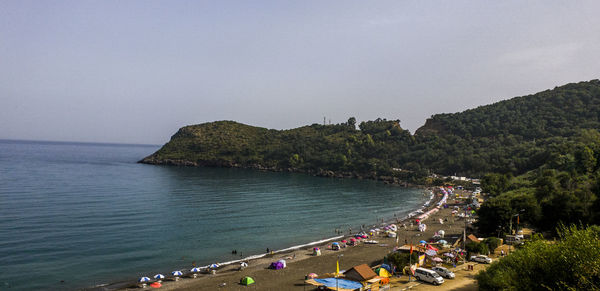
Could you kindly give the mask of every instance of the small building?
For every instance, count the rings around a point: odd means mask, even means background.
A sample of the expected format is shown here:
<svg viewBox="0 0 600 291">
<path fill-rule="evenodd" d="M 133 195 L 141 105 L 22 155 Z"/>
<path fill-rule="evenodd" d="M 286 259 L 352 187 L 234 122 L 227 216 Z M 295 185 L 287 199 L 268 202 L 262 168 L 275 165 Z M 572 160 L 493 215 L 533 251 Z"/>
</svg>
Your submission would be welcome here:
<svg viewBox="0 0 600 291">
<path fill-rule="evenodd" d="M 378 276 L 377 275 L 367 264 L 363 264 L 361 265 L 355 266 L 345 272 L 344 271 L 344 275 L 347 279 L 362 282 L 364 282 L 374 278 Z"/>
<path fill-rule="evenodd" d="M 474 242 L 479 243 L 480 241 L 477 237 L 472 234 L 471 234 L 467 236 L 466 239 L 467 242 L 471 241 Z"/>
</svg>

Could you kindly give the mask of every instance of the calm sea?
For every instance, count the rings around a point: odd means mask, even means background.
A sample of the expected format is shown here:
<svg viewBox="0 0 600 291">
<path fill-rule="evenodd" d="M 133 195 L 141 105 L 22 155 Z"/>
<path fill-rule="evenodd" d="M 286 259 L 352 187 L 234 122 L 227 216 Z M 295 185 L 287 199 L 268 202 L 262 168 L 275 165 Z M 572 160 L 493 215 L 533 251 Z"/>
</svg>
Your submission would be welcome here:
<svg viewBox="0 0 600 291">
<path fill-rule="evenodd" d="M 404 216 L 428 200 L 421 190 L 404 188 L 371 181 L 319 178 L 301 174 L 264 172 L 236 169 L 169 167 L 137 164 L 138 160 L 154 152 L 159 146 L 7 141 L 0 140 L 0 290 L 74 290 L 118 281 L 132 281 L 141 276 L 151 276 L 160 272 L 166 274 L 178 269 L 189 269 L 193 262 L 199 265 L 226 261 L 264 252 L 266 248 L 279 249 L 335 236 L 335 228 L 356 228 L 362 224 L 374 224 L 377 219 Z M 230 254 L 235 249 L 238 255 Z"/>
</svg>

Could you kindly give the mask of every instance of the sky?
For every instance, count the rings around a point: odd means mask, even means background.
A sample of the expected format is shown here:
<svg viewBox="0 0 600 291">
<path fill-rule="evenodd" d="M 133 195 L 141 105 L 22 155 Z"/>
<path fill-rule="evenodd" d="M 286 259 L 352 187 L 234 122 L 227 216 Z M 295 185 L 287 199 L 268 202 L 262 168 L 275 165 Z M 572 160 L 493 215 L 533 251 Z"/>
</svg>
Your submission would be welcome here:
<svg viewBox="0 0 600 291">
<path fill-rule="evenodd" d="M 0 139 L 163 144 L 182 126 L 220 120 L 232 120 L 265 128 L 286 129 L 324 122 L 341 123 L 354 116 L 359 121 L 381 118 L 401 120 L 401 126 L 413 132 L 434 114 L 455 112 L 519 96 L 531 94 L 568 83 L 600 78 L 600 1 L 274 1 L 44 1 L 0 0 Z"/>
</svg>

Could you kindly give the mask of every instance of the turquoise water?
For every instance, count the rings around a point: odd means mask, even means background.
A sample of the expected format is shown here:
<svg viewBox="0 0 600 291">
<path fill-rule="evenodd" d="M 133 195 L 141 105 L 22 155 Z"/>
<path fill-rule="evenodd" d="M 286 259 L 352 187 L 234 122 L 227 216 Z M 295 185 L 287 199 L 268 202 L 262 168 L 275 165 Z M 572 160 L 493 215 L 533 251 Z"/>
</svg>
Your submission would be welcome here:
<svg viewBox="0 0 600 291">
<path fill-rule="evenodd" d="M 427 201 L 421 190 L 404 188 L 371 181 L 319 178 L 300 174 L 264 172 L 236 169 L 167 167 L 137 164 L 136 161 L 152 153 L 160 147 L 152 146 L 5 141 L 0 142 L 0 290 L 74 290 L 118 281 L 133 281 L 138 277 L 170 272 L 177 269 L 188 269 L 194 263 L 200 265 L 231 260 L 265 252 L 266 248 L 279 249 L 335 236 L 335 228 L 356 228 L 362 224 L 374 224 L 377 219 L 404 216 Z M 239 253 L 235 256 L 230 253 L 235 249 Z"/>
</svg>

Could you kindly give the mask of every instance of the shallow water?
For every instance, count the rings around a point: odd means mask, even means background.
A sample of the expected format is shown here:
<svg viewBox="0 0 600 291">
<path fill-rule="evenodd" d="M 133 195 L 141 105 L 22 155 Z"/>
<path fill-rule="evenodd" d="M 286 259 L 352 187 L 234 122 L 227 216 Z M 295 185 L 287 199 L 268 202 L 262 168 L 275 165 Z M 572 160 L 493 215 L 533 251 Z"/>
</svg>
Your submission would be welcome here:
<svg viewBox="0 0 600 291">
<path fill-rule="evenodd" d="M 404 188 L 371 181 L 319 178 L 301 174 L 261 172 L 250 170 L 210 168 L 190 168 L 144 165 L 135 162 L 160 148 L 156 146 L 0 141 L 0 290 L 71 290 L 118 281 L 132 281 L 141 276 L 151 276 L 159 272 L 166 274 L 177 269 L 188 269 L 194 263 L 200 265 L 231 260 L 265 252 L 266 248 L 279 249 L 335 236 L 335 228 L 357 228 L 362 224 L 374 224 L 377 219 L 403 216 L 428 200 L 421 190 Z M 235 248 L 237 255 L 230 255 Z"/>
</svg>

